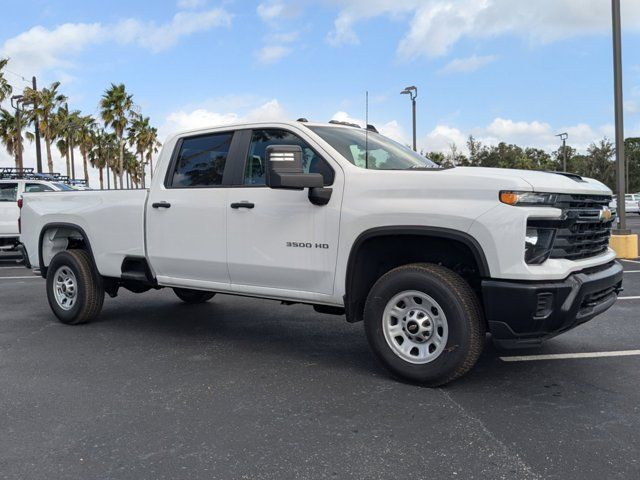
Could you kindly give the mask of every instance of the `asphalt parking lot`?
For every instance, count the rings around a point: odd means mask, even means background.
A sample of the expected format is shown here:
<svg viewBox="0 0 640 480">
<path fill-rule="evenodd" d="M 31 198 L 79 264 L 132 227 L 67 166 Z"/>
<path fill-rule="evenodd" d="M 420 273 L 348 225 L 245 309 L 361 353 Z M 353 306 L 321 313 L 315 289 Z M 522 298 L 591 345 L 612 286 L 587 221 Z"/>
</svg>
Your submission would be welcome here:
<svg viewBox="0 0 640 480">
<path fill-rule="evenodd" d="M 392 381 L 376 363 L 367 346 L 361 324 L 349 325 L 340 317 L 321 315 L 304 306 L 283 306 L 273 302 L 219 295 L 206 305 L 185 306 L 168 290 L 136 295 L 124 292 L 116 299 L 107 299 L 100 321 L 76 328 L 55 322 L 47 304 L 43 281 L 4 257 L 0 263 L 0 479 L 217 479 L 360 478 L 364 479 L 481 478 L 627 479 L 640 477 L 640 351 L 640 262 L 625 262 L 625 296 L 606 315 L 522 355 L 626 352 L 628 356 L 543 360 L 505 361 L 489 342 L 476 369 L 461 380 L 443 389 L 427 389 Z"/>
</svg>

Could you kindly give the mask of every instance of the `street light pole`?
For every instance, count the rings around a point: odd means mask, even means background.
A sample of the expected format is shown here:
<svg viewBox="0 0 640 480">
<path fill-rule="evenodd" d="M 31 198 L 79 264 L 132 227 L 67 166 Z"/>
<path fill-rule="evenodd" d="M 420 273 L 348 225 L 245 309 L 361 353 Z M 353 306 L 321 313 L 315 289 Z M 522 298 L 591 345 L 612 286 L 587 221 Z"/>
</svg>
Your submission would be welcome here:
<svg viewBox="0 0 640 480">
<path fill-rule="evenodd" d="M 417 148 L 416 117 L 416 105 L 417 91 L 417 87 L 413 86 L 404 88 L 406 89 L 399 93 L 404 94 L 408 94 L 412 102 L 412 112 L 413 134 L 413 150 L 417 152 Z"/>
<path fill-rule="evenodd" d="M 617 208 L 619 223 L 616 233 L 620 235 L 626 235 L 632 233 L 627 229 L 626 222 L 625 193 L 625 157 L 624 134 L 623 103 L 622 80 L 622 57 L 621 50 L 622 46 L 621 37 L 621 15 L 620 0 L 612 0 L 613 49 L 615 104 L 616 156 Z"/>
<path fill-rule="evenodd" d="M 568 138 L 568 133 L 562 133 L 555 136 L 559 137 L 562 141 L 562 145 L 563 163 L 563 172 L 567 172 L 567 156 L 566 145 L 566 141 Z"/>
</svg>

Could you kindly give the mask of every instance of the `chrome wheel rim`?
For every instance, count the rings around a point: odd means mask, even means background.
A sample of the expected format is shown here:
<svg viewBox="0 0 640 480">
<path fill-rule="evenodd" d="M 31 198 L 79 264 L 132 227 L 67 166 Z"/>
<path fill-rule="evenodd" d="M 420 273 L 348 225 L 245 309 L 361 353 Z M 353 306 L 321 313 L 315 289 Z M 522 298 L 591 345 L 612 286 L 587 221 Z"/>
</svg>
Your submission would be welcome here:
<svg viewBox="0 0 640 480">
<path fill-rule="evenodd" d="M 77 300 L 77 281 L 74 272 L 67 266 L 62 266 L 55 272 L 54 279 L 54 297 L 59 307 L 66 311 L 70 310 L 75 304 Z"/>
<path fill-rule="evenodd" d="M 382 321 L 385 340 L 393 352 L 402 359 L 413 364 L 425 364 L 433 361 L 439 357 L 445 349 L 448 337 L 448 325 L 445 313 L 437 302 L 427 294 L 417 291 L 404 291 L 394 296 L 387 304 L 384 310 Z"/>
</svg>

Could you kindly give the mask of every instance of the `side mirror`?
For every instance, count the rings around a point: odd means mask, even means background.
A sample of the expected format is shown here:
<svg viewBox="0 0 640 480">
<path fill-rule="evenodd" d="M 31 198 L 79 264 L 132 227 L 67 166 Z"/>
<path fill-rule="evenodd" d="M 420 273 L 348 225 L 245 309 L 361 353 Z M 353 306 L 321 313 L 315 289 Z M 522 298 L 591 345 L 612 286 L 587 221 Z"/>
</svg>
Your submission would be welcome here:
<svg viewBox="0 0 640 480">
<path fill-rule="evenodd" d="M 302 159 L 302 150 L 300 146 L 290 145 L 273 145 L 266 148 L 266 185 L 271 188 L 278 189 L 322 188 L 324 184 L 323 176 L 318 173 L 305 173 L 303 168 Z"/>
</svg>

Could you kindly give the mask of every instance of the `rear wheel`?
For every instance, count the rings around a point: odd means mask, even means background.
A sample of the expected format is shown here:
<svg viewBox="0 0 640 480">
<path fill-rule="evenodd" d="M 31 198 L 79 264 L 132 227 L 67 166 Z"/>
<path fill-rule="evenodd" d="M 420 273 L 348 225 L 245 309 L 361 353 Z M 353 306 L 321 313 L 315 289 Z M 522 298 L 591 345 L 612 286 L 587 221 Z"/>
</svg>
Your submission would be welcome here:
<svg viewBox="0 0 640 480">
<path fill-rule="evenodd" d="M 215 296 L 215 292 L 188 289 L 178 288 L 172 288 L 177 297 L 185 303 L 194 304 L 202 303 L 206 302 Z"/>
<path fill-rule="evenodd" d="M 381 277 L 372 288 L 366 301 L 364 315 L 366 332 L 369 343 L 377 357 L 390 372 L 403 379 L 433 387 L 446 384 L 465 374 L 474 366 L 482 351 L 485 339 L 485 327 L 478 299 L 469 285 L 456 273 L 442 266 L 430 264 L 413 264 L 394 269 Z"/>
<path fill-rule="evenodd" d="M 95 318 L 101 311 L 104 299 L 104 289 L 102 283 L 102 279 L 96 270 L 88 253 L 83 250 L 72 249 L 56 254 L 48 267 L 47 272 L 46 284 L 48 301 L 53 312 L 62 323 L 75 325 L 88 322 Z"/>
</svg>

